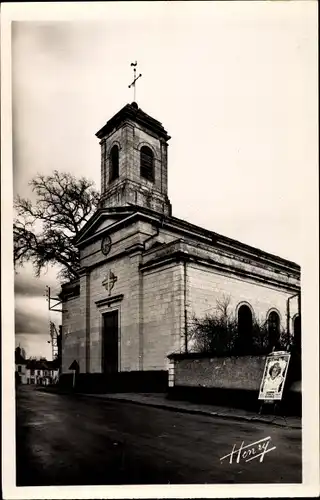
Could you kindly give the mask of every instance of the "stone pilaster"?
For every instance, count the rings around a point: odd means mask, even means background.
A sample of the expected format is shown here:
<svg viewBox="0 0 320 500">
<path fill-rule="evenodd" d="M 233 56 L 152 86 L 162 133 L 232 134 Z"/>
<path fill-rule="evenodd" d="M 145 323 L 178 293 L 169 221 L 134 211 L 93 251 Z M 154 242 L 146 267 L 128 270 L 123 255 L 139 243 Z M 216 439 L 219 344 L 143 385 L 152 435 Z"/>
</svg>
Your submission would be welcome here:
<svg viewBox="0 0 320 500">
<path fill-rule="evenodd" d="M 90 273 L 85 269 L 80 272 L 80 313 L 81 329 L 84 352 L 84 356 L 81 356 L 84 360 L 83 366 L 80 366 L 80 370 L 89 373 L 90 371 Z"/>
</svg>

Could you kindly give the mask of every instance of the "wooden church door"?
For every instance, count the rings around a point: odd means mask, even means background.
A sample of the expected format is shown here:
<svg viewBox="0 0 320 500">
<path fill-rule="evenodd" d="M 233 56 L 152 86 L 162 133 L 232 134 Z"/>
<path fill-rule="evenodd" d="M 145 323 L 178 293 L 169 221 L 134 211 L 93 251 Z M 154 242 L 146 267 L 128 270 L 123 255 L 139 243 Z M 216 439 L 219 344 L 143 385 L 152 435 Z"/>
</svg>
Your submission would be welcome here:
<svg viewBox="0 0 320 500">
<path fill-rule="evenodd" d="M 118 310 L 103 314 L 102 356 L 102 368 L 104 373 L 114 373 L 118 372 Z"/>
</svg>

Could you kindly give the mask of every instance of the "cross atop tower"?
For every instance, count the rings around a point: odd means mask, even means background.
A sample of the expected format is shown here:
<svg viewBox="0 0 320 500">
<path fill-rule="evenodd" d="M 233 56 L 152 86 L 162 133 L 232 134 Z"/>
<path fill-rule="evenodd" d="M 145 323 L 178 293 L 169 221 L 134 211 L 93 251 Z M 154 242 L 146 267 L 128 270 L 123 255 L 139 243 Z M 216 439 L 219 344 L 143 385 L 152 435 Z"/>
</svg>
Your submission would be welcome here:
<svg viewBox="0 0 320 500">
<path fill-rule="evenodd" d="M 136 76 L 136 72 L 137 60 L 135 63 L 131 63 L 131 67 L 133 67 L 134 75 L 134 77 L 133 82 L 127 87 L 129 88 L 133 87 L 134 93 L 134 102 L 136 102 L 136 81 L 142 76 L 141 72 L 138 76 Z"/>
</svg>

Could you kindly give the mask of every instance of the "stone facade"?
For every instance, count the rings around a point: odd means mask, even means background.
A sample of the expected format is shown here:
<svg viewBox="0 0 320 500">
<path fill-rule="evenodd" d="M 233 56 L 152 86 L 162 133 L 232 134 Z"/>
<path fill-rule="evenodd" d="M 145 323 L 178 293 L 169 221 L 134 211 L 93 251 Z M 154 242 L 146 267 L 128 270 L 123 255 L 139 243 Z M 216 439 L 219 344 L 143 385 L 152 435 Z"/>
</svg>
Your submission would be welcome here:
<svg viewBox="0 0 320 500">
<path fill-rule="evenodd" d="M 63 286 L 61 296 L 63 300 L 62 369 L 65 373 L 74 359 L 78 360 L 80 372 L 100 373 L 105 370 L 105 342 L 104 317 L 113 310 L 117 312 L 118 323 L 116 335 L 118 345 L 113 347 L 118 356 L 117 365 L 119 371 L 168 370 L 168 353 L 185 351 L 189 319 L 193 315 L 202 316 L 215 308 L 216 300 L 227 295 L 230 299 L 230 310 L 236 314 L 240 304 L 247 303 L 255 316 L 264 319 L 271 310 L 278 312 L 282 326 L 292 330 L 292 321 L 299 312 L 298 296 L 300 289 L 300 269 L 298 265 L 178 219 L 171 216 L 171 206 L 167 196 L 167 135 L 160 123 L 142 113 L 135 116 L 136 108 L 128 105 L 110 120 L 97 134 L 101 140 L 102 154 L 102 199 L 101 206 L 81 231 L 77 242 L 80 252 L 81 269 L 79 280 Z M 140 177 L 140 146 L 147 143 L 154 153 L 155 178 L 153 183 Z M 109 184 L 110 149 L 115 143 L 119 148 L 119 177 Z M 102 253 L 102 240 L 110 237 L 110 250 Z M 150 191 L 149 198 L 144 195 L 146 189 Z"/>
<path fill-rule="evenodd" d="M 188 229 L 179 227 L 179 222 L 171 218 L 154 220 L 154 214 L 142 212 L 124 213 L 129 224 L 118 228 L 119 220 L 115 225 L 104 224 L 103 235 L 107 230 L 112 242 L 110 253 L 105 257 L 101 250 L 101 235 L 97 241 L 83 242 L 81 251 L 83 272 L 79 280 L 78 295 L 68 297 L 67 293 L 64 300 L 63 327 L 63 371 L 67 370 L 73 359 L 78 359 L 81 372 L 102 372 L 102 315 L 113 310 L 119 311 L 119 371 L 168 369 L 167 355 L 172 352 L 184 351 L 188 322 L 194 313 L 199 316 L 214 310 L 217 299 L 222 299 L 227 295 L 230 299 L 230 309 L 235 315 L 240 304 L 247 303 L 257 318 L 264 319 L 271 310 L 276 310 L 280 316 L 282 327 L 286 329 L 288 299 L 299 292 L 299 270 L 296 265 L 267 255 L 252 257 L 220 248 L 217 242 L 211 245 L 197 240 L 192 227 L 192 236 L 188 237 Z M 117 278 L 110 295 L 102 283 L 110 270 Z M 290 323 L 298 312 L 298 300 L 294 296 L 290 308 Z M 105 218 L 110 217 L 109 209 L 104 209 Z M 203 237 L 199 228 L 199 240 Z M 90 230 L 95 234 L 94 225 Z"/>
</svg>

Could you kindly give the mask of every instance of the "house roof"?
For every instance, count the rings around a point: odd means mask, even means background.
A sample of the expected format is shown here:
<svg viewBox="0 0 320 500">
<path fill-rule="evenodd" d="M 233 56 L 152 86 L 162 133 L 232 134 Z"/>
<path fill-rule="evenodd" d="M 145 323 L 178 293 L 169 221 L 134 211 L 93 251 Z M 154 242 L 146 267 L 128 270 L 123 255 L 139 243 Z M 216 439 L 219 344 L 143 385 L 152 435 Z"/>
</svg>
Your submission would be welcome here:
<svg viewBox="0 0 320 500">
<path fill-rule="evenodd" d="M 47 370 L 48 369 L 47 362 L 46 360 L 29 359 L 27 363 L 27 369 Z"/>
<path fill-rule="evenodd" d="M 58 369 L 59 365 L 59 364 L 58 360 L 49 361 L 45 359 L 39 359 L 41 360 L 35 359 L 29 359 L 27 362 L 27 369 L 42 370 L 54 370 Z"/>
</svg>

